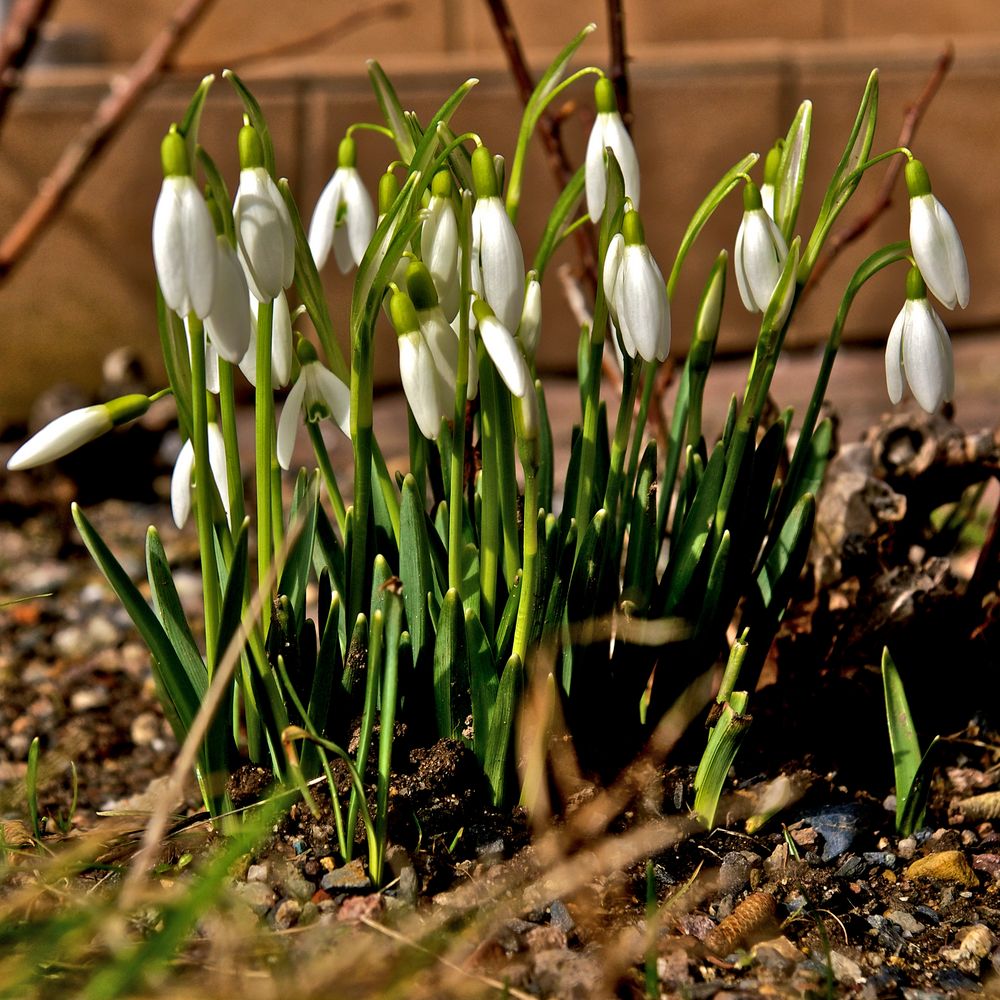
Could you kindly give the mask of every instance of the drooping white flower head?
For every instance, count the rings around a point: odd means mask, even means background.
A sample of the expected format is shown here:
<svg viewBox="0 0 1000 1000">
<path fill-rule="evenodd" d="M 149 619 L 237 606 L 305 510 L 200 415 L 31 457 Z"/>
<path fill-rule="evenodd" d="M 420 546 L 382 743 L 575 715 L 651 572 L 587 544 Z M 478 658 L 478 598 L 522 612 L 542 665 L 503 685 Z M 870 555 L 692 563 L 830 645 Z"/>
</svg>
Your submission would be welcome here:
<svg viewBox="0 0 1000 1000">
<path fill-rule="evenodd" d="M 346 436 L 350 437 L 350 389 L 319 361 L 315 349 L 308 341 L 300 340 L 297 351 L 301 367 L 299 376 L 288 395 L 280 416 L 277 429 L 277 458 L 282 468 L 289 470 L 296 436 L 302 418 L 315 424 L 323 419 L 332 419 Z"/>
<path fill-rule="evenodd" d="M 522 397 L 528 392 L 533 390 L 533 384 L 522 349 L 507 327 L 503 325 L 485 300 L 476 298 L 473 308 L 480 336 L 486 349 L 498 372 L 512 394 L 517 397 Z"/>
<path fill-rule="evenodd" d="M 204 320 L 212 307 L 216 261 L 215 231 L 206 202 L 191 176 L 183 137 L 172 129 L 160 144 L 164 178 L 154 212 L 152 231 L 152 243 L 154 263 L 158 281 L 167 306 L 184 318 L 192 312 Z"/>
<path fill-rule="evenodd" d="M 764 209 L 759 189 L 752 182 L 748 182 L 744 190 L 744 205 L 745 209 L 736 240 L 734 263 L 738 287 L 743 304 L 751 313 L 764 311 L 779 280 L 788 251 L 784 238 L 774 222 Z"/>
<path fill-rule="evenodd" d="M 541 288 L 534 271 L 530 271 L 518 331 L 518 337 L 528 357 L 533 360 L 536 354 L 541 330 L 542 309 Z"/>
<path fill-rule="evenodd" d="M 954 392 L 954 365 L 950 339 L 941 321 L 927 299 L 925 283 L 918 268 L 911 268 L 907 278 L 907 298 L 890 331 L 886 349 L 886 378 L 889 397 L 895 405 L 903 396 L 904 377 L 919 405 L 927 412 L 934 413 L 943 402 L 951 399 Z"/>
<path fill-rule="evenodd" d="M 282 290 L 273 302 L 271 344 L 272 376 L 272 386 L 277 387 L 286 386 L 291 376 L 293 356 L 293 343 L 292 322 L 286 295 Z M 248 346 L 245 354 L 238 366 L 252 386 L 256 387 L 257 382 L 256 373 L 256 324 L 259 307 L 257 300 L 251 295 L 248 302 L 253 320 Z"/>
<path fill-rule="evenodd" d="M 518 237 L 500 197 L 492 158 L 487 147 L 479 146 L 472 154 L 473 182 L 477 198 L 472 215 L 472 289 L 486 301 L 502 325 L 509 331 L 517 329 L 524 299 L 525 281 L 523 254 Z"/>
<path fill-rule="evenodd" d="M 414 308 L 420 332 L 430 351 L 437 372 L 446 387 L 450 402 L 445 415 L 452 417 L 454 410 L 455 391 L 458 375 L 459 336 L 454 326 L 449 323 L 439 302 L 435 283 L 427 267 L 422 261 L 409 261 L 404 277 L 405 286 Z M 478 388 L 478 372 L 473 338 L 470 334 L 468 342 L 467 385 L 466 399 L 476 398 Z"/>
<path fill-rule="evenodd" d="M 606 172 L 604 158 L 605 148 L 611 148 L 623 174 L 625 196 L 630 199 L 635 207 L 639 206 L 640 183 L 639 167 L 634 145 L 619 113 L 612 80 L 602 76 L 595 85 L 595 101 L 597 113 L 587 146 L 585 161 L 585 183 L 588 214 L 592 222 L 597 223 L 602 216 L 606 197 Z"/>
<path fill-rule="evenodd" d="M 968 265 L 961 239 L 949 214 L 932 193 L 926 169 L 919 160 L 911 160 L 904 169 L 910 198 L 910 242 L 914 258 L 928 288 L 947 308 L 952 309 L 957 305 L 964 309 L 968 303 L 970 291 Z"/>
<path fill-rule="evenodd" d="M 152 403 L 148 396 L 137 394 L 131 394 L 103 403 L 74 410 L 60 416 L 45 426 L 20 447 L 8 461 L 7 469 L 11 471 L 24 471 L 60 458 L 108 432 L 115 426 L 128 422 L 144 414 Z"/>
<path fill-rule="evenodd" d="M 608 247 L 603 274 L 603 283 L 612 318 L 620 334 L 625 351 L 632 358 L 639 356 L 645 361 L 663 361 L 669 352 L 671 333 L 669 305 L 664 278 L 644 241 L 643 228 L 637 212 L 631 209 L 625 212 L 621 232 L 615 235 Z"/>
<path fill-rule="evenodd" d="M 248 124 L 240 128 L 239 141 L 241 172 L 233 210 L 237 236 L 239 258 L 244 268 L 250 290 L 259 301 L 272 301 L 293 282 L 295 264 L 294 256 L 295 248 L 294 232 L 288 209 L 276 184 L 264 166 L 263 149 L 255 128 Z"/>
<path fill-rule="evenodd" d="M 216 258 L 213 305 L 204 322 L 206 334 L 218 355 L 230 363 L 239 363 L 246 353 L 252 332 L 253 320 L 249 305 L 249 292 L 244 272 L 236 253 L 224 235 L 220 234 L 216 239 Z"/>
<path fill-rule="evenodd" d="M 346 274 L 352 267 L 360 264 L 371 240 L 375 227 L 375 213 L 372 201 L 356 168 L 356 146 L 353 138 L 347 137 L 340 142 L 337 168 L 324 188 L 314 210 L 309 229 L 308 240 L 317 268 L 323 268 L 332 247 L 340 272 Z"/>
<path fill-rule="evenodd" d="M 192 484 L 195 468 L 195 454 L 192 440 L 188 439 L 182 447 L 176 459 L 171 479 L 171 510 L 176 527 L 182 528 L 190 515 L 192 500 Z M 217 424 L 209 422 L 207 426 L 209 464 L 227 519 L 230 519 L 230 499 L 228 485 L 224 439 Z"/>
<path fill-rule="evenodd" d="M 458 313 L 460 294 L 460 256 L 457 220 L 451 198 L 452 182 L 450 172 L 441 169 L 434 177 L 426 217 L 421 229 L 420 254 L 434 281 L 442 309 L 450 323 Z"/>
</svg>

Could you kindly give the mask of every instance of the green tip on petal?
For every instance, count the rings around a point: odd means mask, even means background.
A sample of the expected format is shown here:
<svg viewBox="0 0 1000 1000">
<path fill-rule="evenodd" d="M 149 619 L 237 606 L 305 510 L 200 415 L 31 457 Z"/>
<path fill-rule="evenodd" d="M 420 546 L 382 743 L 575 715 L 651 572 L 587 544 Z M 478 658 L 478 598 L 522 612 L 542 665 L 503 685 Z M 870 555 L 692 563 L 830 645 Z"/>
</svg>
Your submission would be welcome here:
<svg viewBox="0 0 1000 1000">
<path fill-rule="evenodd" d="M 622 225 L 622 234 L 626 245 L 641 245 L 645 244 L 644 231 L 638 211 L 630 210 L 625 213 Z"/>
<path fill-rule="evenodd" d="M 927 292 L 924 280 L 918 268 L 914 266 L 909 270 L 906 280 L 906 296 L 908 300 L 918 300 L 927 298 Z"/>
<path fill-rule="evenodd" d="M 748 181 L 744 189 L 743 196 L 745 211 L 750 212 L 764 209 L 759 189 L 755 183 Z"/>
<path fill-rule="evenodd" d="M 764 170 L 764 183 L 775 186 L 777 181 L 778 171 L 784 147 L 784 140 L 779 139 L 769 151 L 765 159 Z"/>
<path fill-rule="evenodd" d="M 406 272 L 406 287 L 415 309 L 421 311 L 432 308 L 438 304 L 438 296 L 430 272 L 423 262 L 414 259 L 408 266 Z"/>
<path fill-rule="evenodd" d="M 914 159 L 906 164 L 904 173 L 910 199 L 931 194 L 931 184 L 926 170 L 921 161 Z"/>
<path fill-rule="evenodd" d="M 378 210 L 380 215 L 387 213 L 395 201 L 400 191 L 400 185 L 394 173 L 388 171 L 380 177 L 378 188 Z"/>
<path fill-rule="evenodd" d="M 185 140 L 176 129 L 176 126 L 172 126 L 161 142 L 161 160 L 164 177 L 177 176 L 190 176 L 190 169 Z"/>
<path fill-rule="evenodd" d="M 419 332 L 419 323 L 413 302 L 407 294 L 397 290 L 391 297 L 389 305 L 390 317 L 397 334 L 401 336 L 415 332 Z"/>
<path fill-rule="evenodd" d="M 296 346 L 296 354 L 300 363 L 303 367 L 308 364 L 318 362 L 318 354 L 314 346 L 310 341 L 303 337 L 299 337 Z"/>
<path fill-rule="evenodd" d="M 238 146 L 240 165 L 241 169 L 250 169 L 263 167 L 265 162 L 263 146 L 256 130 L 251 124 L 245 124 L 241 127 L 238 137 Z"/>
<path fill-rule="evenodd" d="M 147 412 L 151 404 L 150 398 L 142 394 L 129 394 L 106 402 L 104 405 L 109 414 L 114 425 L 118 426 L 142 416 Z"/>
<path fill-rule="evenodd" d="M 613 83 L 608 77 L 602 76 L 597 81 L 594 88 L 596 109 L 598 113 L 616 113 L 618 110 L 617 100 Z"/>
<path fill-rule="evenodd" d="M 452 192 L 453 187 L 451 175 L 448 170 L 444 169 L 438 171 L 433 177 L 431 188 L 432 195 L 443 198 L 450 197 Z"/>
<path fill-rule="evenodd" d="M 496 175 L 492 156 L 488 148 L 483 145 L 475 149 L 472 155 L 472 172 L 474 189 L 477 198 L 497 197 L 499 193 Z"/>
<path fill-rule="evenodd" d="M 494 312 L 485 300 L 478 298 L 473 302 L 473 312 L 478 324 L 482 322 L 485 318 L 491 318 L 495 316 Z"/>
<path fill-rule="evenodd" d="M 341 140 L 338 149 L 338 167 L 350 168 L 356 166 L 357 156 L 356 143 L 352 137 L 348 136 Z"/>
</svg>

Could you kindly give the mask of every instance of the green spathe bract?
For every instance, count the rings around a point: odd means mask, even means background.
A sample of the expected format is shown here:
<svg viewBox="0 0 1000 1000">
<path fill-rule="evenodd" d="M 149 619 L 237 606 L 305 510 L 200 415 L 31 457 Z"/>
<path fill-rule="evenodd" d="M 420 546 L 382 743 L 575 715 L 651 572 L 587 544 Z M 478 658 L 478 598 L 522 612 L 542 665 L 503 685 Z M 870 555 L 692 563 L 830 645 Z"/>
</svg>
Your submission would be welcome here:
<svg viewBox="0 0 1000 1000">
<path fill-rule="evenodd" d="M 623 330 L 641 351 L 623 358 L 621 406 L 602 401 L 601 378 L 610 333 L 608 293 L 600 281 L 580 333 L 580 416 L 566 470 L 556 468 L 544 388 L 533 361 L 541 320 L 539 300 L 555 250 L 587 221 L 580 209 L 588 179 L 582 165 L 555 199 L 536 248 L 528 297 L 516 221 L 530 136 L 547 105 L 593 67 L 564 75 L 589 26 L 552 63 L 528 102 L 508 175 L 480 137 L 451 127 L 474 80 L 462 84 L 425 123 L 405 109 L 381 67 L 368 65 L 385 124 L 354 123 L 387 141 L 380 221 L 352 258 L 359 261 L 350 302 L 328 305 L 294 192 L 278 175 L 265 112 L 240 79 L 227 73 L 247 112 L 239 146 L 244 171 L 263 194 L 278 244 L 258 248 L 249 237 L 247 205 L 230 215 L 225 181 L 206 152 L 192 143 L 208 92 L 203 83 L 164 154 L 169 175 L 205 174 L 222 240 L 268 265 L 256 333 L 255 503 L 244 495 L 236 432 L 236 366 L 220 361 L 219 400 L 207 392 L 202 325 L 181 320 L 161 298 L 158 318 L 166 368 L 182 431 L 196 454 L 194 494 L 205 597 L 206 651 L 185 618 L 162 543 L 151 531 L 146 548 L 151 607 L 79 508 L 73 513 L 83 539 L 149 645 L 157 687 L 179 741 L 193 732 L 211 680 L 233 667 L 221 706 L 201 736 L 196 766 L 206 804 L 216 816 L 226 809 L 225 777 L 245 759 L 269 768 L 316 807 L 307 781 L 323 773 L 329 785 L 340 854 L 351 857 L 358 818 L 364 821 L 372 877 L 384 879 L 395 723 L 422 741 L 458 738 L 476 755 L 484 791 L 498 806 L 516 799 L 517 723 L 524 691 L 542 690 L 567 721 L 584 772 L 608 777 L 627 763 L 683 693 L 703 690 L 737 614 L 746 634 L 736 646 L 742 673 L 728 672 L 697 783 L 696 807 L 709 825 L 748 722 L 749 695 L 805 561 L 833 427 L 817 419 L 848 311 L 859 289 L 882 268 L 907 258 L 905 242 L 878 250 L 858 268 L 843 297 L 804 419 L 768 419 L 766 403 L 784 339 L 830 227 L 869 167 L 878 91 L 874 74 L 805 249 L 796 228 L 806 175 L 811 105 L 803 103 L 771 162 L 776 221 L 767 219 L 750 175 L 758 156 L 747 153 L 716 182 L 690 218 L 666 280 L 652 264 L 614 147 L 588 165 L 604 193 L 595 273 L 614 272 L 616 255 L 642 254 L 640 280 L 620 282 L 636 302 L 614 301 L 616 314 L 656 320 L 648 331 Z M 701 405 L 725 311 L 726 255 L 691 280 L 704 287 L 664 452 L 647 438 L 658 365 L 668 348 L 666 317 L 694 243 L 720 208 L 739 217 L 730 197 L 742 187 L 749 211 L 772 245 L 765 282 L 753 280 L 761 331 L 741 401 L 734 400 L 721 438 L 706 437 Z M 413 381 L 407 462 L 386 462 L 373 407 L 375 354 L 394 345 L 384 306 L 401 338 L 424 338 L 433 319 L 432 360 L 418 371 L 440 375 L 432 397 Z M 291 274 L 319 344 L 300 341 L 297 379 L 275 433 L 272 302 Z M 354 462 L 349 506 L 317 418 L 331 414 L 350 435 Z M 296 474 L 289 504 L 280 466 L 289 464 L 299 419 L 306 420 L 319 474 Z M 225 440 L 228 519 L 211 473 L 208 426 L 215 419 Z M 351 795 L 341 803 L 328 755 L 348 761 Z M 536 802 L 545 772 L 533 761 L 526 802 Z M 340 169 L 356 171 L 353 139 L 339 150 Z M 600 81 L 600 112 L 612 115 L 611 84 Z M 783 459 L 793 426 L 799 442 L 785 474 Z M 549 746 L 544 732 L 531 734 L 533 746 Z M 339 208 L 323 220 L 342 227 Z M 334 334 L 346 330 L 347 356 Z M 758 264 L 743 259 L 741 279 Z M 648 233 L 662 220 L 646 215 Z"/>
</svg>

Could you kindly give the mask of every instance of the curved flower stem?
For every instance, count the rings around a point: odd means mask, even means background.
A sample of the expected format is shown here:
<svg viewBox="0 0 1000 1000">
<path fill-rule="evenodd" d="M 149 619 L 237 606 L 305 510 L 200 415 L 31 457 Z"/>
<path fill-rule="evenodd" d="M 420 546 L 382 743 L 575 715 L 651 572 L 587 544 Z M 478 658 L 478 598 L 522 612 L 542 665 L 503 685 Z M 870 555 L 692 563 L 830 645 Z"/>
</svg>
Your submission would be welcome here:
<svg viewBox="0 0 1000 1000">
<path fill-rule="evenodd" d="M 216 664 L 221 599 L 212 515 L 214 484 L 208 454 L 208 427 L 205 360 L 205 335 L 202 323 L 192 314 L 189 318 L 191 345 L 193 443 L 195 456 L 195 469 L 196 517 L 203 585 L 207 669 L 210 680 Z"/>
<path fill-rule="evenodd" d="M 644 377 L 643 390 L 635 423 L 635 430 L 630 451 L 625 486 L 630 494 L 638 469 L 639 457 L 653 395 L 656 385 L 656 378 L 660 363 L 653 361 L 643 363 L 643 371 Z M 629 410 L 634 408 L 634 397 L 637 390 L 637 385 L 632 387 L 632 395 L 628 402 Z M 621 406 L 625 406 L 625 389 L 623 385 Z"/>
<path fill-rule="evenodd" d="M 492 635 L 495 624 L 500 543 L 499 480 L 497 462 L 497 435 L 496 422 L 497 394 L 492 364 L 481 340 L 477 344 L 480 379 L 480 413 L 482 464 L 481 495 L 482 506 L 480 536 L 480 617 L 487 635 Z"/>
<path fill-rule="evenodd" d="M 269 579 L 272 557 L 272 512 L 271 471 L 272 443 L 274 435 L 274 410 L 271 357 L 273 301 L 260 303 L 257 316 L 255 422 L 256 529 L 258 573 L 259 586 Z M 265 620 L 270 611 L 268 600 L 263 607 Z"/>
<path fill-rule="evenodd" d="M 590 359 L 586 385 L 584 389 L 584 411 L 575 517 L 577 526 L 577 553 L 583 543 L 586 527 L 590 522 L 594 507 L 593 501 L 594 477 L 597 449 L 596 445 L 600 399 L 601 366 L 603 351 L 603 330 L 606 323 L 606 308 L 598 326 L 598 308 L 595 308 L 594 325 L 592 329 L 601 331 L 596 340 L 592 331 L 589 346 Z M 603 305 L 603 294 L 599 293 L 598 306 Z"/>
<path fill-rule="evenodd" d="M 355 449 L 353 515 L 350 551 L 347 621 L 354 622 L 365 607 L 368 581 L 371 573 L 371 560 L 367 557 L 368 523 L 371 501 L 373 458 L 372 399 L 372 365 L 371 361 L 372 331 L 362 327 L 352 332 L 351 371 L 351 434 Z"/>
<path fill-rule="evenodd" d="M 519 492 L 515 470 L 516 443 L 512 410 L 512 396 L 495 371 L 488 377 L 493 379 L 496 404 L 496 422 L 497 432 L 495 453 L 496 457 L 503 545 L 503 558 L 504 572 L 508 587 L 513 587 L 515 579 L 521 567 L 520 548 L 517 523 L 517 504 Z"/>
<path fill-rule="evenodd" d="M 530 463 L 523 463 L 525 480 L 523 528 L 523 570 L 513 645 L 513 654 L 518 656 L 523 664 L 527 662 L 528 643 L 531 635 L 534 617 L 537 582 L 538 542 L 538 469 Z"/>
<path fill-rule="evenodd" d="M 345 537 L 346 525 L 346 509 L 319 425 L 315 422 L 307 421 L 307 428 L 314 451 L 318 466 L 322 474 L 342 538 Z"/>
<path fill-rule="evenodd" d="M 455 393 L 454 432 L 450 473 L 448 567 L 449 587 L 461 593 L 462 578 L 464 484 L 466 432 L 466 402 L 469 373 L 469 301 L 471 290 L 471 193 L 462 192 L 459 217 L 459 239 L 462 252 L 461 258 L 458 356 Z"/>
</svg>

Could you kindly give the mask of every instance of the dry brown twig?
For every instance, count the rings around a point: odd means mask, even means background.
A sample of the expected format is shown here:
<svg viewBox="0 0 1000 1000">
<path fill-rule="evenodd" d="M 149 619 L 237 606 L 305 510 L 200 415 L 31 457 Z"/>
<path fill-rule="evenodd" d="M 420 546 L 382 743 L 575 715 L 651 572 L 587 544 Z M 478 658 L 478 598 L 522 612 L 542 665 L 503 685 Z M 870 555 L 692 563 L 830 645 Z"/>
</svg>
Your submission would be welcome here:
<svg viewBox="0 0 1000 1000">
<path fill-rule="evenodd" d="M 9 13 L 0 36 L 0 125 L 4 121 L 10 100 L 20 88 L 22 77 L 21 71 L 26 64 L 40 35 L 42 27 L 55 0 L 17 0 Z"/>
<path fill-rule="evenodd" d="M 878 192 L 869 208 L 853 222 L 836 231 L 831 235 L 826 252 L 816 263 L 805 290 L 809 291 L 821 280 L 822 276 L 844 249 L 863 235 L 892 204 L 894 188 L 903 166 L 903 158 L 894 156 L 887 168 Z M 949 42 L 937 59 L 934 67 L 920 95 L 907 107 L 896 145 L 909 147 L 923 117 L 942 84 L 953 63 L 955 54 L 953 45 Z"/>
<path fill-rule="evenodd" d="M 113 79 L 108 93 L 100 103 L 94 114 L 64 151 L 53 170 L 41 184 L 37 194 L 0 243 L 0 281 L 8 276 L 51 223 L 99 156 L 120 130 L 145 93 L 155 84 L 178 48 L 214 0 L 185 0 L 124 76 Z"/>
</svg>

